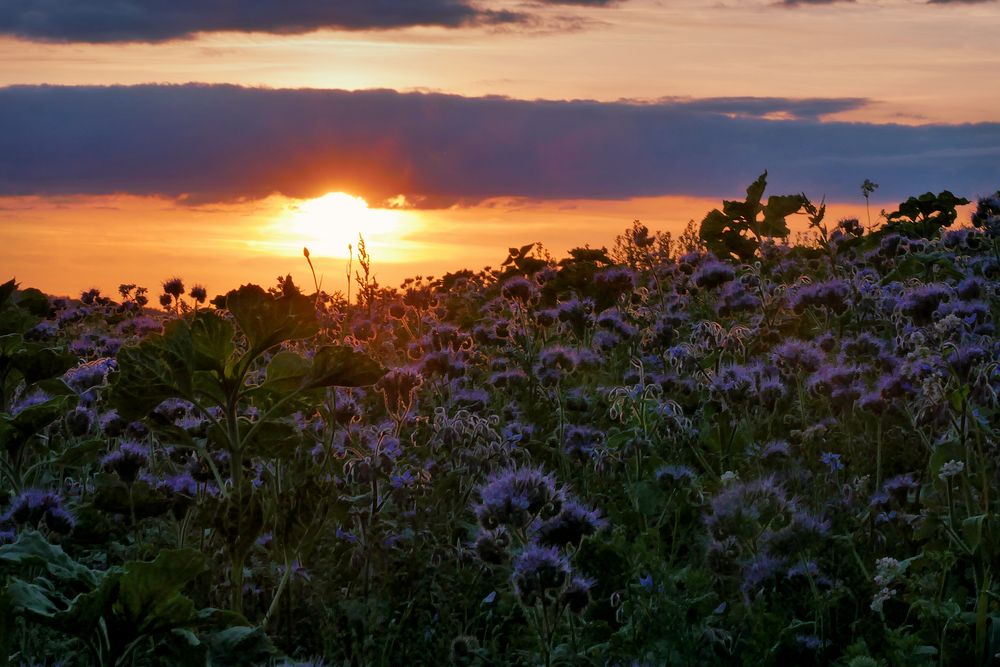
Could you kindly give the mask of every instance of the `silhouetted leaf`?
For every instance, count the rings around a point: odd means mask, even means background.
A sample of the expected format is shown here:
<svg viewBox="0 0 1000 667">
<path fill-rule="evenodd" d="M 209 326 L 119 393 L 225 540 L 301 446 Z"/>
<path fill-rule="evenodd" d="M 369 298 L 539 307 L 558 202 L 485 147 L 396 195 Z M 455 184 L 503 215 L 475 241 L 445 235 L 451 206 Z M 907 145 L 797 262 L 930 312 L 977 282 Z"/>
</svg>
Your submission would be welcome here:
<svg viewBox="0 0 1000 667">
<path fill-rule="evenodd" d="M 376 361 L 370 357 L 345 346 L 322 346 L 316 350 L 309 373 L 304 386 L 310 388 L 331 386 L 354 387 L 366 386 L 376 383 L 387 371 Z"/>
<path fill-rule="evenodd" d="M 284 341 L 308 338 L 318 332 L 319 328 L 313 301 L 301 294 L 289 294 L 274 298 L 257 285 L 245 285 L 236 290 L 229 292 L 226 297 L 226 307 L 233 315 L 239 327 L 247 339 L 250 348 L 248 356 L 251 357 Z"/>
</svg>

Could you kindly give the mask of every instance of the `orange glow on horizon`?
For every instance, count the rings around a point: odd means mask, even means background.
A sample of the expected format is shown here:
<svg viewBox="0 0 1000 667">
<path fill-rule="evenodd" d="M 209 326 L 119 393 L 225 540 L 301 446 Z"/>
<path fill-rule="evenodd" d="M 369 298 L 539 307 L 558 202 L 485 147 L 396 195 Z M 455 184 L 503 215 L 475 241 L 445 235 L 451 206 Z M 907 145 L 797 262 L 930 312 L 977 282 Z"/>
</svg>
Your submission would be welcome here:
<svg viewBox="0 0 1000 667">
<path fill-rule="evenodd" d="M 368 249 L 391 261 L 400 259 L 413 244 L 406 239 L 406 235 L 418 229 L 421 225 L 418 215 L 412 212 L 394 209 L 371 209 L 363 198 L 340 192 L 332 192 L 316 198 L 287 205 L 285 211 L 265 232 L 266 239 L 258 247 L 284 252 L 307 247 L 313 256 L 347 259 L 352 251 L 356 257 L 359 237 L 363 238 Z"/>
</svg>

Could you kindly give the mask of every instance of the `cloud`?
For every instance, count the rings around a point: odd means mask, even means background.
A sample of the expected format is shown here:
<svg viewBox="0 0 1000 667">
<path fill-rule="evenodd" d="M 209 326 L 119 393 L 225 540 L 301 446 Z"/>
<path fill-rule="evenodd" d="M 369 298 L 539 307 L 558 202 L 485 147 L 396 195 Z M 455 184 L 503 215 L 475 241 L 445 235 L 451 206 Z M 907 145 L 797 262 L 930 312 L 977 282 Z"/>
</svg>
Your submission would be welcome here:
<svg viewBox="0 0 1000 667">
<path fill-rule="evenodd" d="M 739 98 L 656 102 L 534 101 L 386 91 L 284 90 L 199 85 L 72 87 L 24 86 L 0 88 L 0 126 L 17 130 L 0 133 L 0 195 L 129 194 L 166 196 L 198 202 L 256 199 L 276 192 L 301 199 L 340 190 L 365 197 L 371 203 L 384 203 L 401 194 L 413 205 L 432 209 L 504 196 L 544 199 L 613 199 L 665 195 L 734 196 L 766 168 L 774 192 L 804 192 L 815 197 L 856 199 L 865 177 L 881 183 L 880 196 L 897 197 L 946 188 L 968 195 L 991 192 L 1000 186 L 1000 123 L 913 126 L 820 122 L 817 115 L 860 105 L 860 100 L 799 100 Z M 792 120 L 766 120 L 772 112 L 794 116 Z"/>
<path fill-rule="evenodd" d="M 351 30 L 388 29 L 422 25 L 453 27 L 469 25 L 517 23 L 527 19 L 527 15 L 518 11 L 480 9 L 469 0 L 274 0 L 71 0 L 4 0 L 0 5 L 0 33 L 31 40 L 67 42 L 155 42 L 191 37 L 194 33 L 218 31 L 259 32 L 290 34 L 303 33 L 326 28 Z"/>
</svg>

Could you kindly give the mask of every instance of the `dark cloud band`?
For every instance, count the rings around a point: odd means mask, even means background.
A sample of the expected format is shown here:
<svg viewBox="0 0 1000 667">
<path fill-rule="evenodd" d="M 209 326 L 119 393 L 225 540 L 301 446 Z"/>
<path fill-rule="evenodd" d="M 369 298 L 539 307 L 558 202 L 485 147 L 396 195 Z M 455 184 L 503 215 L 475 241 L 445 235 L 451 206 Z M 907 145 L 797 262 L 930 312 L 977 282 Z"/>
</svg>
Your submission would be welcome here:
<svg viewBox="0 0 1000 667">
<path fill-rule="evenodd" d="M 479 10 L 466 0 L 281 0 L 117 0 L 4 0 L 0 5 L 0 33 L 35 40 L 79 42 L 122 42 L 135 41 L 154 42 L 188 37 L 197 32 L 226 31 L 284 33 L 303 33 L 325 28 L 356 30 L 365 29 L 388 29 L 421 25 L 452 27 L 471 24 L 516 22 L 524 18 L 517 12 Z"/>
<path fill-rule="evenodd" d="M 305 198 L 340 189 L 381 203 L 401 193 L 417 206 L 438 207 L 502 196 L 615 199 L 673 194 L 720 196 L 736 195 L 764 168 L 770 169 L 772 190 L 855 200 L 866 177 L 881 183 L 880 196 L 898 197 L 944 187 L 966 195 L 989 192 L 1000 186 L 1000 124 L 900 126 L 821 122 L 821 116 L 863 104 L 863 100 L 787 100 L 779 98 L 728 98 L 635 104 L 585 101 L 527 101 L 385 91 L 272 90 L 226 86 L 187 85 L 118 87 L 9 87 L 0 92 L 0 195 L 125 193 L 185 197 L 198 202 L 263 197 L 273 193 Z"/>
</svg>

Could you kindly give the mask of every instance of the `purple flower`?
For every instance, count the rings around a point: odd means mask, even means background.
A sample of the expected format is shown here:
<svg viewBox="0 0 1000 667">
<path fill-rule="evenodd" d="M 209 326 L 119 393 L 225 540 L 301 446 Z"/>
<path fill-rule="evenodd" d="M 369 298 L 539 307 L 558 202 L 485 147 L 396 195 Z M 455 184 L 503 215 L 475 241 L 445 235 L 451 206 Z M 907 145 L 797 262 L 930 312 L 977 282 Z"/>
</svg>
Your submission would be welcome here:
<svg viewBox="0 0 1000 667">
<path fill-rule="evenodd" d="M 541 523 L 537 529 L 539 543 L 543 545 L 561 547 L 572 544 L 577 546 L 583 538 L 594 534 L 607 526 L 607 521 L 601 517 L 598 511 L 587 508 L 574 500 L 568 500 L 563 503 L 559 514 Z"/>
<path fill-rule="evenodd" d="M 558 514 L 564 501 L 563 494 L 557 489 L 554 477 L 543 473 L 540 469 L 523 467 L 505 470 L 491 475 L 479 491 L 481 502 L 473 507 L 478 521 L 484 528 L 491 529 L 501 525 L 509 525 L 517 527 L 527 526 L 533 519 L 539 516 L 546 519 Z"/>
<path fill-rule="evenodd" d="M 776 347 L 771 354 L 772 359 L 782 370 L 793 373 L 801 369 L 810 372 L 817 370 L 826 358 L 821 350 L 813 344 L 796 339 L 788 339 Z"/>
<path fill-rule="evenodd" d="M 571 613 L 579 615 L 585 610 L 591 600 L 590 591 L 594 584 L 593 580 L 584 577 L 574 576 L 561 592 L 559 598 L 559 602 L 564 605 Z"/>
<path fill-rule="evenodd" d="M 183 295 L 185 290 L 184 287 L 183 282 L 180 278 L 174 277 L 163 282 L 162 286 L 165 295 L 178 299 Z M 169 305 L 169 300 L 168 303 L 163 305 Z"/>
<path fill-rule="evenodd" d="M 515 558 L 511 579 L 516 593 L 521 603 L 530 606 L 534 604 L 551 591 L 561 589 L 571 576 L 571 571 L 567 557 L 553 547 L 545 547 L 535 544 L 530 544 Z"/>
<path fill-rule="evenodd" d="M 604 444 L 605 440 L 605 433 L 589 425 L 571 425 L 566 428 L 564 434 L 563 450 L 568 454 L 578 456 L 587 457 L 591 456 L 596 448 Z"/>
<path fill-rule="evenodd" d="M 62 508 L 62 500 L 58 494 L 40 489 L 31 488 L 24 490 L 14 498 L 6 514 L 0 516 L 0 524 L 12 522 L 22 526 L 26 525 L 36 527 L 43 519 L 51 531 L 60 534 L 69 534 L 75 525 L 75 521 L 71 515 Z"/>
<path fill-rule="evenodd" d="M 844 312 L 847 308 L 851 289 L 850 284 L 842 280 L 830 280 L 822 282 L 813 283 L 799 287 L 790 294 L 789 305 L 797 313 L 802 313 L 810 307 L 823 307 L 837 314 Z"/>
<path fill-rule="evenodd" d="M 942 303 L 948 300 L 951 295 L 951 291 L 946 285 L 934 283 L 916 287 L 906 292 L 899 301 L 899 311 L 908 316 L 918 325 L 925 325 L 931 323 L 934 313 Z"/>
<path fill-rule="evenodd" d="M 10 415 L 15 416 L 27 409 L 46 402 L 52 397 L 42 390 L 36 390 L 28 394 L 21 397 L 10 407 Z"/>
<path fill-rule="evenodd" d="M 699 287 L 711 289 L 723 284 L 734 279 L 736 274 L 732 266 L 714 259 L 708 259 L 699 266 L 692 276 L 692 281 Z"/>
<path fill-rule="evenodd" d="M 135 442 L 122 442 L 118 449 L 111 452 L 102 458 L 100 464 L 104 470 L 115 473 L 125 484 L 131 484 L 136 480 L 141 469 L 148 461 L 148 448 Z"/>
<path fill-rule="evenodd" d="M 661 487 L 668 491 L 687 486 L 694 482 L 696 478 L 695 472 L 689 466 L 679 465 L 665 465 L 656 470 L 655 476 L 657 481 Z"/>
<path fill-rule="evenodd" d="M 841 455 L 836 453 L 828 452 L 823 452 L 820 457 L 821 462 L 833 473 L 843 470 L 844 466 L 841 460 Z"/>
<path fill-rule="evenodd" d="M 532 282 L 521 276 L 514 276 L 505 281 L 501 288 L 501 293 L 504 298 L 523 303 L 530 301 L 537 293 L 537 288 Z"/>
</svg>

